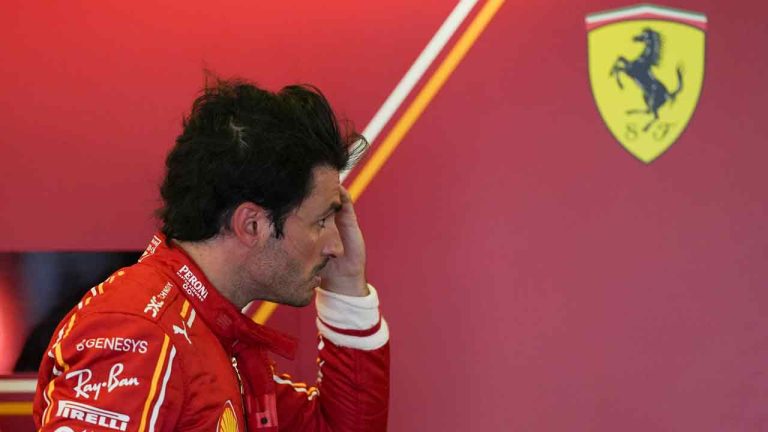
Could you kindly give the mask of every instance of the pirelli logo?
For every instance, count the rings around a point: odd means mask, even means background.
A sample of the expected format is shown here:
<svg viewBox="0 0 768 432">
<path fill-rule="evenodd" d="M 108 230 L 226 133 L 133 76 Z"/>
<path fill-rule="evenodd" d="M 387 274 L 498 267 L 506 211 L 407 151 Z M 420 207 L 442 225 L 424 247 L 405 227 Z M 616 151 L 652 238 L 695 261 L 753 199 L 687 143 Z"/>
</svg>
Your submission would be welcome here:
<svg viewBox="0 0 768 432">
<path fill-rule="evenodd" d="M 130 416 L 123 414 L 105 410 L 81 403 L 63 400 L 59 402 L 58 407 L 57 416 L 81 421 L 113 430 L 126 431 L 128 425 L 130 421 Z"/>
</svg>

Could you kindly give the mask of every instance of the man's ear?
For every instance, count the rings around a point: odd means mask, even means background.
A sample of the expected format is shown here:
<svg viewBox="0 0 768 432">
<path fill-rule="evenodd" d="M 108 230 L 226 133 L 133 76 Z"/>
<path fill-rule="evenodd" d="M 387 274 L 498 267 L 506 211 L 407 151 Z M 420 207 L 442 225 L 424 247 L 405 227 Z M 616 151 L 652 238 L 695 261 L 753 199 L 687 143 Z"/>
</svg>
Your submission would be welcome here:
<svg viewBox="0 0 768 432">
<path fill-rule="evenodd" d="M 263 244 L 271 233 L 271 222 L 268 216 L 268 212 L 262 207 L 252 202 L 242 202 L 232 213 L 230 223 L 231 230 L 237 239 L 246 246 L 252 247 L 259 244 Z"/>
</svg>

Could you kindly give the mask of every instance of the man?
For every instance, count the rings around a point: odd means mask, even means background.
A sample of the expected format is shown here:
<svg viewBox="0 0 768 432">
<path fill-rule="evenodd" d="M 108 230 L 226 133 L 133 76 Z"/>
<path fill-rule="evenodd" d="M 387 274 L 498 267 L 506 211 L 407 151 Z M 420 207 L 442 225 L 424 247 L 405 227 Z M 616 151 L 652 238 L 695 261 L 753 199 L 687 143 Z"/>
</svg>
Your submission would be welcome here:
<svg viewBox="0 0 768 432">
<path fill-rule="evenodd" d="M 339 173 L 360 154 L 359 135 L 342 132 L 325 98 L 314 87 L 288 86 L 275 95 L 242 81 L 218 81 L 197 99 L 166 162 L 167 173 L 161 188 L 164 205 L 159 214 L 163 224 L 136 265 L 118 271 L 103 283 L 93 288 L 57 327 L 40 370 L 33 415 L 37 428 L 43 431 L 117 430 L 124 431 L 373 431 L 386 430 L 388 398 L 389 354 L 387 325 L 379 315 L 377 293 L 365 279 L 365 247 L 349 195 L 339 182 Z M 254 323 L 239 312 L 254 298 L 296 306 L 307 306 L 315 292 L 320 336 L 318 387 L 308 387 L 276 373 L 269 352 L 290 358 L 296 346 L 293 338 Z"/>
</svg>

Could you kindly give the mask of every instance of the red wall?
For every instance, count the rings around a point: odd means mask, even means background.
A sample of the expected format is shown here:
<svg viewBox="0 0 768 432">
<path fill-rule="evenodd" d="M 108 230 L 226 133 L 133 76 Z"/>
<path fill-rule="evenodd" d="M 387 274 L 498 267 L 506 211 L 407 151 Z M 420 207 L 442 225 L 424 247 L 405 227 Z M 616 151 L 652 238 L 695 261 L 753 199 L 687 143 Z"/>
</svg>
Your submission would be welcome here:
<svg viewBox="0 0 768 432">
<path fill-rule="evenodd" d="M 677 143 L 650 166 L 640 163 L 619 146 L 604 125 L 592 99 L 587 71 L 585 14 L 632 4 L 611 2 L 524 2 L 508 0 L 357 204 L 369 246 L 370 278 L 380 290 L 392 331 L 393 357 L 391 431 L 481 430 L 700 430 L 759 430 L 768 428 L 767 326 L 766 201 L 765 82 L 768 6 L 760 2 L 678 1 L 665 5 L 703 12 L 708 18 L 705 82 L 695 115 Z M 180 119 L 202 82 L 201 68 L 247 77 L 273 88 L 300 80 L 320 85 L 340 111 L 363 128 L 455 4 L 441 1 L 414 7 L 412 2 L 231 2 L 205 2 L 13 2 L 0 17 L 0 83 L 0 173 L 0 250 L 141 249 L 150 237 L 164 155 L 179 129 Z M 301 335 L 305 342 L 298 365 L 309 379 L 314 341 L 310 312 L 279 308 L 276 323 Z"/>
</svg>

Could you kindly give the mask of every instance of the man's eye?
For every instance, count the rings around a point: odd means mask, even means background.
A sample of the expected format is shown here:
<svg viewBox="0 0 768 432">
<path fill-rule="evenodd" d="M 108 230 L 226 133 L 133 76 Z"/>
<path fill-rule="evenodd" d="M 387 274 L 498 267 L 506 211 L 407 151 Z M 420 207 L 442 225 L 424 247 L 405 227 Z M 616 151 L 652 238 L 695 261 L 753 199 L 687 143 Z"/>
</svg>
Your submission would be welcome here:
<svg viewBox="0 0 768 432">
<path fill-rule="evenodd" d="M 327 220 L 328 220 L 328 216 L 326 216 L 318 222 L 318 223 L 321 228 L 325 228 Z"/>
</svg>

